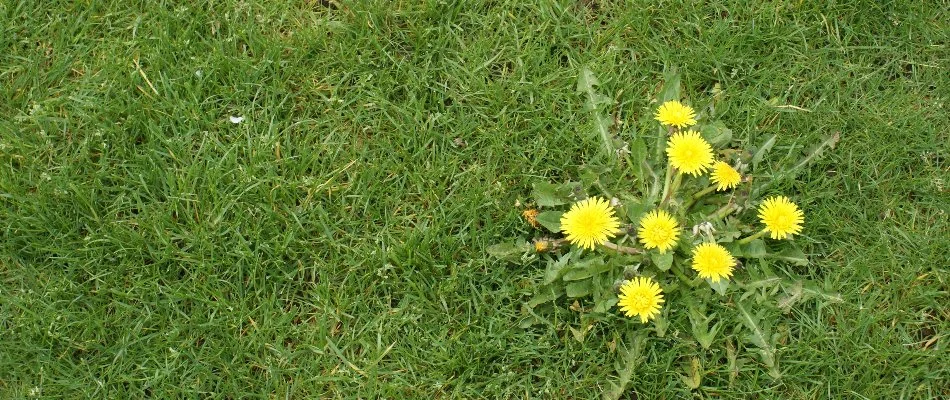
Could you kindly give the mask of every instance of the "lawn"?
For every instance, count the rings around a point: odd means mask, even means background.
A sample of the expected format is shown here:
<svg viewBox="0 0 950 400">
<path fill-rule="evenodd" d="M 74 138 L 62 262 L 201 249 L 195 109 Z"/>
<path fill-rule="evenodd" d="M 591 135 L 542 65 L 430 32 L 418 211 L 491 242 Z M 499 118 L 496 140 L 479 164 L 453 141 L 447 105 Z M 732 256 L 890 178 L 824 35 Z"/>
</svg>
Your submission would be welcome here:
<svg viewBox="0 0 950 400">
<path fill-rule="evenodd" d="M 950 3 L 943 1 L 505 1 L 117 1 L 14 0 L 0 5 L 0 398 L 597 398 L 604 394 L 626 398 L 950 398 L 950 159 Z M 698 102 L 718 92 L 718 111 L 738 146 L 755 146 L 776 134 L 776 145 L 763 162 L 777 169 L 828 134 L 840 133 L 839 144 L 797 176 L 771 189 L 794 198 L 806 214 L 805 232 L 795 239 L 811 258 L 807 266 L 785 267 L 843 298 L 841 303 L 801 302 L 787 312 L 775 311 L 781 378 L 775 379 L 746 350 L 723 342 L 705 351 L 674 325 L 663 338 L 651 333 L 636 352 L 630 352 L 629 334 L 647 327 L 620 317 L 596 325 L 580 342 L 571 332 L 581 318 L 564 298 L 553 304 L 546 323 L 525 326 L 523 307 L 544 265 L 507 265 L 487 256 L 486 248 L 506 239 L 533 235 L 521 216 L 534 182 L 577 180 L 582 165 L 597 157 L 600 144 L 574 85 L 583 67 L 595 73 L 610 100 L 617 136 L 656 138 L 649 126 L 665 72 L 680 71 L 685 100 Z M 692 390 L 683 381 L 696 361 L 701 367 L 702 385 Z"/>
</svg>

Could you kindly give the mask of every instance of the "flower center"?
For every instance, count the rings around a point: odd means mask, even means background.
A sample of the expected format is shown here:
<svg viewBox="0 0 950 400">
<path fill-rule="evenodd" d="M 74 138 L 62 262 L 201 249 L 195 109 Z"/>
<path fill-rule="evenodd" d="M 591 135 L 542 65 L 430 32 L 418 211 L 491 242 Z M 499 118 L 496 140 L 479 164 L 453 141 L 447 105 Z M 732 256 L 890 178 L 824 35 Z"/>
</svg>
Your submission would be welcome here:
<svg viewBox="0 0 950 400">
<path fill-rule="evenodd" d="M 696 157 L 696 153 L 695 149 L 691 148 L 687 148 L 683 150 L 682 156 L 687 159 L 692 159 Z"/>
<path fill-rule="evenodd" d="M 790 226 L 791 220 L 790 216 L 788 215 L 781 215 L 777 217 L 775 221 L 775 225 L 782 228 L 786 228 Z"/>
<path fill-rule="evenodd" d="M 656 226 L 650 230 L 650 234 L 656 241 L 660 242 L 664 242 L 670 239 L 670 230 L 663 227 Z"/>
<path fill-rule="evenodd" d="M 629 297 L 629 301 L 633 308 L 640 310 L 645 310 L 650 305 L 650 301 L 649 297 L 642 293 L 634 293 Z"/>
<path fill-rule="evenodd" d="M 597 213 L 589 213 L 581 219 L 579 228 L 584 234 L 591 235 L 595 234 L 599 232 L 603 229 L 605 222 L 601 215 Z"/>
</svg>

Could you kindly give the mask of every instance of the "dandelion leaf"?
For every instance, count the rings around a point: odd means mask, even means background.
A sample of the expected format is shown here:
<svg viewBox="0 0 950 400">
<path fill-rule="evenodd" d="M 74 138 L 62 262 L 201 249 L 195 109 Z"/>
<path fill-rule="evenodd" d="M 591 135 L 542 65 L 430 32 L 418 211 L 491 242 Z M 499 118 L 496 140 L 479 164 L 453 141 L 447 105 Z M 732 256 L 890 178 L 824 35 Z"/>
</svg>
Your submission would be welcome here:
<svg viewBox="0 0 950 400">
<path fill-rule="evenodd" d="M 579 73 L 576 87 L 576 91 L 584 96 L 585 100 L 585 110 L 592 113 L 592 117 L 593 129 L 596 135 L 600 138 L 605 155 L 612 159 L 616 159 L 616 148 L 615 139 L 611 133 L 610 130 L 613 125 L 613 119 L 603 114 L 602 108 L 613 103 L 611 98 L 598 92 L 597 87 L 601 84 L 590 68 L 585 66 L 581 69 Z"/>
<path fill-rule="evenodd" d="M 787 262 L 800 266 L 807 266 L 809 262 L 807 255 L 799 248 L 793 245 L 791 245 L 777 254 L 770 255 L 770 258 Z"/>
<path fill-rule="evenodd" d="M 545 211 L 538 214 L 536 218 L 537 222 L 541 225 L 546 229 L 552 232 L 560 232 L 561 228 L 560 223 L 560 219 L 563 214 L 563 211 Z"/>
<path fill-rule="evenodd" d="M 560 279 L 569 269 L 568 264 L 572 256 L 572 253 L 566 253 L 557 260 L 555 261 L 550 261 L 545 272 L 543 283 L 544 285 L 548 285 Z"/>
<path fill-rule="evenodd" d="M 657 252 L 652 254 L 651 258 L 657 268 L 664 272 L 669 270 L 672 265 L 674 257 L 672 251 L 667 252 L 662 254 Z"/>
<path fill-rule="evenodd" d="M 563 205 L 572 202 L 572 196 L 575 188 L 580 186 L 575 182 L 571 182 L 563 184 L 553 184 L 545 182 L 538 182 L 533 185 L 532 195 L 537 205 L 543 207 L 549 207 Z"/>
<path fill-rule="evenodd" d="M 568 272 L 565 273 L 562 279 L 565 281 L 574 281 L 586 279 L 611 269 L 612 265 L 607 263 L 604 263 L 602 259 L 594 258 L 579 263 L 571 268 Z"/>
<path fill-rule="evenodd" d="M 565 286 L 566 296 L 573 298 L 583 297 L 589 295 L 593 290 L 593 283 L 589 280 L 585 280 L 581 281 L 577 281 L 573 282 Z"/>
<path fill-rule="evenodd" d="M 661 103 L 672 100 L 679 100 L 681 95 L 681 74 L 674 68 L 672 68 L 664 73 L 664 83 L 658 97 L 658 101 Z"/>
<path fill-rule="evenodd" d="M 756 352 L 762 362 L 769 370 L 769 375 L 776 379 L 781 377 L 777 364 L 774 340 L 770 332 L 768 324 L 763 323 L 762 318 L 758 315 L 752 314 L 750 306 L 746 303 L 741 301 L 736 303 L 736 307 L 739 312 L 739 317 L 740 323 L 750 332 L 742 337 L 744 341 L 756 347 Z"/>
<path fill-rule="evenodd" d="M 711 281 L 710 279 L 706 279 L 706 281 L 709 285 L 715 292 L 721 296 L 725 296 L 729 286 L 729 280 L 725 279 L 721 279 L 715 282 Z"/>
<path fill-rule="evenodd" d="M 610 389 L 602 394 L 603 400 L 616 400 L 621 398 L 624 394 L 624 392 L 638 366 L 643 364 L 643 352 L 646 342 L 646 338 L 641 332 L 628 336 L 627 345 L 621 345 L 617 347 L 621 357 L 621 360 L 614 364 L 617 372 L 617 379 L 616 383 L 610 381 Z"/>
<path fill-rule="evenodd" d="M 541 304 L 556 300 L 565 294 L 565 290 L 562 286 L 556 285 L 545 285 L 541 287 L 531 300 L 530 300 L 524 304 L 530 309 L 532 309 Z"/>
<path fill-rule="evenodd" d="M 754 258 L 762 258 L 766 256 L 768 252 L 765 242 L 761 239 L 757 239 L 752 241 L 747 245 L 745 247 L 743 253 L 745 257 Z"/>
<path fill-rule="evenodd" d="M 532 250 L 533 246 L 529 243 L 525 241 L 515 241 L 513 242 L 508 242 L 496 244 L 488 247 L 487 250 L 488 254 L 499 259 L 510 261 L 516 261 L 520 259 L 521 255 Z"/>
<path fill-rule="evenodd" d="M 777 136 L 773 134 L 757 149 L 752 158 L 752 164 L 754 168 L 763 160 L 765 156 L 772 148 L 776 144 Z"/>
<path fill-rule="evenodd" d="M 732 130 L 726 127 L 725 124 L 720 121 L 717 121 L 703 126 L 700 130 L 701 135 L 713 146 L 722 148 L 726 146 L 732 141 Z"/>
</svg>

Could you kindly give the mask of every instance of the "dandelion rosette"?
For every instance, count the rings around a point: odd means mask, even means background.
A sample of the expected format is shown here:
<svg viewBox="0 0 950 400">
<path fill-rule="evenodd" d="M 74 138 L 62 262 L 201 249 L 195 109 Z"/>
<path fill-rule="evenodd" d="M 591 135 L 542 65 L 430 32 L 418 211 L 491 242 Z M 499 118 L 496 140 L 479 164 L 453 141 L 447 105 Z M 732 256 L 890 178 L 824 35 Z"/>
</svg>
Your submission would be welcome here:
<svg viewBox="0 0 950 400">
<path fill-rule="evenodd" d="M 804 220 L 804 215 L 797 205 L 792 202 L 785 196 L 775 196 L 767 199 L 760 205 L 758 215 L 762 223 L 764 224 L 772 239 L 784 239 L 790 235 L 801 233 Z"/>
<path fill-rule="evenodd" d="M 619 232 L 620 221 L 614 216 L 614 211 L 607 200 L 597 197 L 593 197 L 574 203 L 569 211 L 563 214 L 560 220 L 561 228 L 569 242 L 591 250 L 597 245 L 604 243 Z"/>
<path fill-rule="evenodd" d="M 684 105 L 678 101 L 672 100 L 663 103 L 658 109 L 655 115 L 655 119 L 665 126 L 670 126 L 680 128 L 684 128 L 696 124 L 695 113 L 691 107 Z"/>
<path fill-rule="evenodd" d="M 685 132 L 680 132 L 672 135 L 668 141 L 666 151 L 671 165 L 682 173 L 686 173 L 695 176 L 705 173 L 712 165 L 714 160 L 712 148 L 708 142 L 697 132 L 693 130 L 689 130 Z"/>
<path fill-rule="evenodd" d="M 732 275 L 733 269 L 737 263 L 735 259 L 727 249 L 716 243 L 702 243 L 694 248 L 693 253 L 692 267 L 698 274 L 702 278 L 709 279 L 713 282 L 717 282 L 721 279 L 728 279 Z"/>
<path fill-rule="evenodd" d="M 640 221 L 640 227 L 638 230 L 638 237 L 646 249 L 657 248 L 662 254 L 674 246 L 679 236 L 680 229 L 676 220 L 665 211 L 661 210 L 655 210 L 645 216 Z"/>
<path fill-rule="evenodd" d="M 716 185 L 716 191 L 723 191 L 734 188 L 741 182 L 741 176 L 738 171 L 737 171 L 727 163 L 721 161 L 717 161 L 712 167 L 711 178 L 712 182 Z"/>
<path fill-rule="evenodd" d="M 650 278 L 646 277 L 638 277 L 623 284 L 620 288 L 620 293 L 618 296 L 618 304 L 620 311 L 628 317 L 633 317 L 638 316 L 643 324 L 654 318 L 658 315 L 664 301 L 662 291 L 658 284 Z"/>
</svg>

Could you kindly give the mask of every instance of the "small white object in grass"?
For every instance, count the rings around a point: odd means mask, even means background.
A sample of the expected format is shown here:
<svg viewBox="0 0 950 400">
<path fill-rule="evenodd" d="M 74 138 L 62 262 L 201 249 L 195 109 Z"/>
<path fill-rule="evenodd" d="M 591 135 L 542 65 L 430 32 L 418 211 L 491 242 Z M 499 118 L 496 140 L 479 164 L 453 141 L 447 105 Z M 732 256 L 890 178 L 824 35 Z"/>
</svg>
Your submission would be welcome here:
<svg viewBox="0 0 950 400">
<path fill-rule="evenodd" d="M 717 230 L 714 227 L 710 222 L 707 221 L 693 226 L 692 231 L 694 237 L 701 233 L 703 234 L 710 235 Z"/>
<path fill-rule="evenodd" d="M 199 69 L 200 70 L 196 70 L 194 74 L 195 74 L 196 77 L 201 78 L 203 77 L 203 71 Z"/>
<path fill-rule="evenodd" d="M 244 121 L 244 117 L 242 116 L 230 116 L 229 119 L 231 123 L 235 124 L 239 124 Z"/>
</svg>

